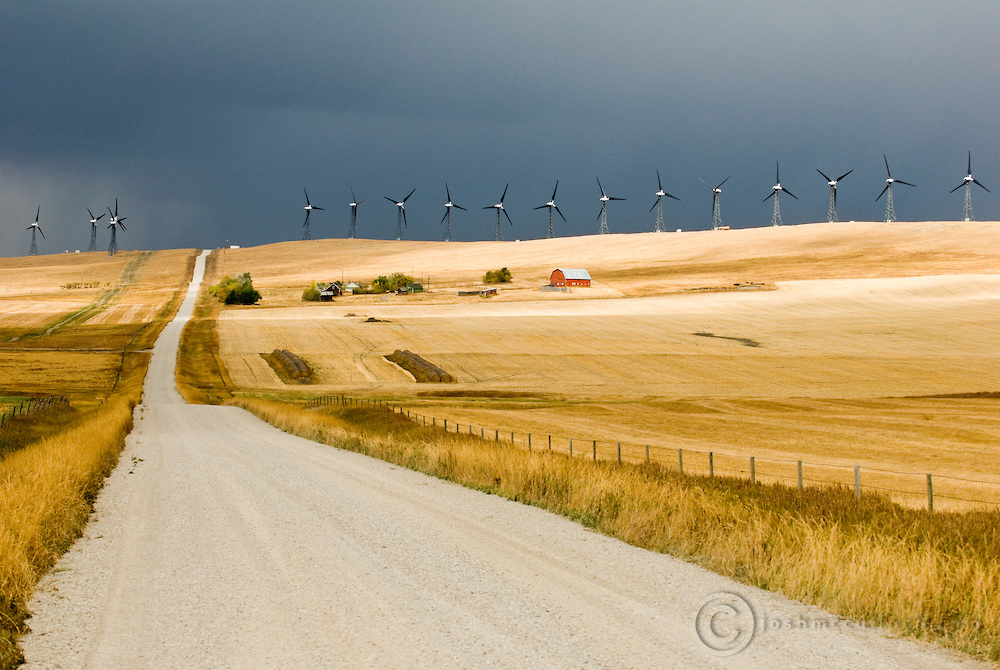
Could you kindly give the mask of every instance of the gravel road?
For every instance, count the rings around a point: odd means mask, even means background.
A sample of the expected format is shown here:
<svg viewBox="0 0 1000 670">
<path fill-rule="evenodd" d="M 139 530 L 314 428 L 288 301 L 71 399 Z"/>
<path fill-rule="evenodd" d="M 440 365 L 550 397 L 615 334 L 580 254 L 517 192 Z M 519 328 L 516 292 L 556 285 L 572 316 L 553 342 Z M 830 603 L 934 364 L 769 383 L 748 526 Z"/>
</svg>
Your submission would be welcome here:
<svg viewBox="0 0 1000 670">
<path fill-rule="evenodd" d="M 670 557 L 634 548 L 546 512 L 285 434 L 236 408 L 185 405 L 174 387 L 173 372 L 180 327 L 189 314 L 205 262 L 203 255 L 178 320 L 166 328 L 156 346 L 136 424 L 119 464 L 101 494 L 87 531 L 40 585 L 31 606 L 31 633 L 22 640 L 29 668 L 153 668 L 474 667 L 478 668 L 773 667 L 911 668 L 978 667 L 982 665 L 928 645 L 889 638 L 819 610 L 732 581 Z M 746 647 L 731 656 L 710 648 L 703 640 L 718 648 Z"/>
</svg>

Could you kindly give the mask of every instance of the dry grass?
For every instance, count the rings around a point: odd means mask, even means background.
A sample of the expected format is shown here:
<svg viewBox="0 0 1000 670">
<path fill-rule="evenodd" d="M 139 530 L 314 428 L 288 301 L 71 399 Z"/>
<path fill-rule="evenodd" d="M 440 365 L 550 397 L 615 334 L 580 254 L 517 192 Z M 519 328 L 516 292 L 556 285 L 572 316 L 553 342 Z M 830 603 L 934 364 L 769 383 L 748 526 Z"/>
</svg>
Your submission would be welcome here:
<svg viewBox="0 0 1000 670">
<path fill-rule="evenodd" d="M 226 369 L 219 356 L 218 327 L 218 316 L 222 305 L 216 297 L 207 292 L 207 288 L 217 282 L 221 271 L 219 251 L 215 251 L 207 257 L 202 288 L 192 316 L 182 332 L 178 353 L 176 376 L 178 390 L 188 403 L 201 404 L 216 404 L 232 397 L 230 392 L 231 384 Z"/>
<path fill-rule="evenodd" d="M 637 546 L 682 557 L 727 576 L 831 610 L 850 619 L 886 627 L 904 635 L 935 641 L 992 661 L 1000 661 L 1000 601 L 994 596 L 1000 586 L 1000 514 L 989 512 L 932 515 L 900 507 L 878 496 L 866 495 L 859 501 L 846 489 L 829 487 L 798 490 L 780 485 L 754 485 L 740 479 L 680 477 L 657 466 L 603 464 L 546 452 L 529 452 L 436 429 L 418 428 L 400 415 L 376 409 L 338 408 L 307 410 L 281 402 L 246 398 L 234 402 L 286 431 L 338 447 L 353 450 L 515 500 L 546 508 Z"/>
</svg>

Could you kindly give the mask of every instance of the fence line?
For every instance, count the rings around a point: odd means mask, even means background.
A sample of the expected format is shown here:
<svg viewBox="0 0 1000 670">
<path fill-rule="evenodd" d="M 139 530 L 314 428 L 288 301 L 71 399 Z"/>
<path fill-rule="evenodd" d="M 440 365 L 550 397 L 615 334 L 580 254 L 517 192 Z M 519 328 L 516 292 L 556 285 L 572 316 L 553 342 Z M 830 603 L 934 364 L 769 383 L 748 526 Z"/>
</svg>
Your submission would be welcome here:
<svg viewBox="0 0 1000 670">
<path fill-rule="evenodd" d="M 668 447 L 652 444 L 634 444 L 611 440 L 577 440 L 577 446 L 574 450 L 574 439 L 546 434 L 544 450 L 565 453 L 571 457 L 588 457 L 595 462 L 602 461 L 613 463 L 657 463 L 676 470 L 681 475 L 694 476 L 706 472 L 708 477 L 733 476 L 757 483 L 763 478 L 803 489 L 806 484 L 821 486 L 845 486 L 853 489 L 856 498 L 860 498 L 864 490 L 882 491 L 910 499 L 925 500 L 924 506 L 931 513 L 935 508 L 935 501 L 940 499 L 991 506 L 1000 506 L 1000 482 L 991 482 L 953 475 L 914 472 L 865 466 L 863 479 L 861 466 L 824 462 L 810 462 L 803 459 L 763 458 L 696 449 Z M 325 395 L 305 403 L 306 409 L 329 406 L 381 408 L 399 414 L 417 425 L 471 436 L 497 443 L 503 442 L 532 451 L 535 445 L 531 432 L 522 433 L 519 440 L 516 431 L 511 431 L 509 443 L 500 430 L 471 424 L 463 424 L 422 414 L 376 399 L 351 397 L 344 395 Z M 942 493 L 935 483 L 942 480 L 961 482 L 991 489 L 992 499 L 972 498 L 952 493 Z M 917 478 L 922 484 L 918 490 L 907 490 L 888 485 L 897 483 L 892 477 Z M 590 449 L 578 446 L 590 442 Z M 760 472 L 759 465 L 765 465 L 765 472 Z M 829 475 L 822 477 L 824 469 Z"/>
<path fill-rule="evenodd" d="M 32 398 L 13 406 L 11 412 L 0 414 L 0 428 L 15 417 L 24 415 L 29 413 L 43 410 L 58 406 L 69 406 L 69 399 L 62 395 L 51 395 L 41 398 Z"/>
</svg>

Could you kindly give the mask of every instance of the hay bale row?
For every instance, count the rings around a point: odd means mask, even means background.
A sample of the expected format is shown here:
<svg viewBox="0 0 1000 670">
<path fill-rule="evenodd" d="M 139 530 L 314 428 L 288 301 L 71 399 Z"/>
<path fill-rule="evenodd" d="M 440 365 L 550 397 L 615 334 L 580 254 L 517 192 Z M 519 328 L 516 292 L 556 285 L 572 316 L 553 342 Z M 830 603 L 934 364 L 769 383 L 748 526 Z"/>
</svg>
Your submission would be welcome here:
<svg viewBox="0 0 1000 670">
<path fill-rule="evenodd" d="M 412 374 L 418 383 L 454 383 L 456 380 L 442 369 L 419 356 L 407 350 L 396 350 L 393 354 L 386 356 L 386 359 L 398 365 Z"/>
<path fill-rule="evenodd" d="M 311 377 L 311 370 L 301 358 L 286 349 L 276 349 L 271 353 L 275 360 L 278 361 L 287 372 L 289 377 L 296 379 L 301 379 Z"/>
</svg>

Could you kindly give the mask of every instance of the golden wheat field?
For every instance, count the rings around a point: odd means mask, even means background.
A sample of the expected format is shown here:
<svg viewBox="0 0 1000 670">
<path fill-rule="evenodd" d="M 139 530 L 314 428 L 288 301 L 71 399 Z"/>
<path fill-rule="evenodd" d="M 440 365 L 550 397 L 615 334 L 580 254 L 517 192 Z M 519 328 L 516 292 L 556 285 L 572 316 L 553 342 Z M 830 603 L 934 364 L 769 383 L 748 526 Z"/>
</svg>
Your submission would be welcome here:
<svg viewBox="0 0 1000 670">
<path fill-rule="evenodd" d="M 189 249 L 151 252 L 122 252 L 113 257 L 101 252 L 0 259 L 0 394 L 21 395 L 66 394 L 77 404 L 90 404 L 107 396 L 118 377 L 125 347 L 142 348 L 133 341 L 177 293 L 178 286 L 187 281 L 193 252 Z"/>
<path fill-rule="evenodd" d="M 853 482 L 852 465 L 862 465 L 867 483 L 910 492 L 902 498 L 922 502 L 923 473 L 935 473 L 940 498 L 1000 501 L 1000 415 L 997 397 L 920 397 L 1000 391 L 1000 223 L 922 222 L 823 224 L 727 231 L 597 236 L 514 242 L 447 243 L 325 240 L 225 251 L 226 274 L 250 271 L 267 308 L 227 309 L 220 317 L 220 351 L 235 385 L 249 389 L 352 394 L 392 399 L 441 421 L 482 426 L 523 443 L 552 435 L 564 451 L 570 438 L 588 455 L 597 439 L 602 458 L 624 443 L 625 458 L 642 458 L 645 443 L 663 460 L 673 460 L 676 448 L 688 450 L 686 469 L 707 471 L 707 451 L 715 451 L 715 471 L 748 475 L 750 455 L 758 457 L 757 474 L 794 481 L 797 459 L 805 460 L 804 480 Z M 423 280 L 430 290 L 422 295 L 347 296 L 325 304 L 300 302 L 301 291 L 313 280 L 367 281 L 399 271 Z M 316 384 L 306 387 L 286 387 L 259 355 L 285 347 L 309 362 Z M 455 376 L 457 384 L 421 384 L 383 357 L 398 348 L 412 350 Z M 556 267 L 588 268 L 595 286 L 565 294 L 539 291 Z M 458 296 L 458 290 L 480 288 L 483 273 L 507 266 L 515 279 L 494 298 Z M 905 476 L 878 470 L 914 472 Z"/>
</svg>

